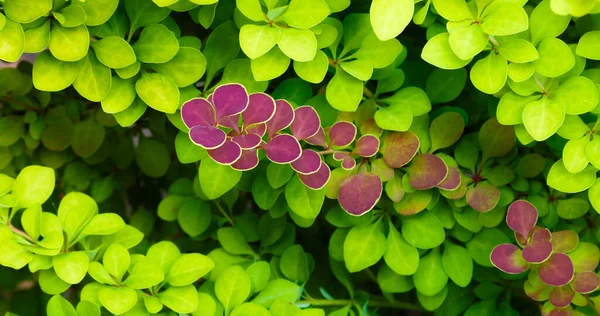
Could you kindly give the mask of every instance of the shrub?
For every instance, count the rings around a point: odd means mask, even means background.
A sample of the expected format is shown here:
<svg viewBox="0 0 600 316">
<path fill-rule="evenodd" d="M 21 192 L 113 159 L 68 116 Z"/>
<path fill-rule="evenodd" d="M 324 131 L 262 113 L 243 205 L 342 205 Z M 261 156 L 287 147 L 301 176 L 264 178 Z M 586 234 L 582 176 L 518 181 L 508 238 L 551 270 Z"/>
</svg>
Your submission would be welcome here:
<svg viewBox="0 0 600 316">
<path fill-rule="evenodd" d="M 0 313 L 8 315 L 274 315 L 398 315 L 411 311 L 440 315 L 600 315 L 599 265 L 600 159 L 600 1 L 540 0 L 289 0 L 0 0 L 0 60 L 18 65 L 0 69 Z"/>
</svg>

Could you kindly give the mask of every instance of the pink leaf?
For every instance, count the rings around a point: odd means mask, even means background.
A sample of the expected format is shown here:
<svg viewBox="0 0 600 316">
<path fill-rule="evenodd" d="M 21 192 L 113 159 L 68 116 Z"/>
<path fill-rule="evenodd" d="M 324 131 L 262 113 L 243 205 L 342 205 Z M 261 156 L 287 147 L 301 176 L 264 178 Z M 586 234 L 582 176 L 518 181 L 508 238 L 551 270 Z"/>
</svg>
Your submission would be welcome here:
<svg viewBox="0 0 600 316">
<path fill-rule="evenodd" d="M 583 294 L 594 292 L 600 285 L 600 277 L 595 273 L 591 271 L 583 271 L 585 272 L 580 272 L 576 274 L 571 284 L 572 288 L 577 292 Z"/>
<path fill-rule="evenodd" d="M 487 212 L 492 210 L 498 203 L 500 199 L 500 190 L 495 186 L 486 181 L 477 184 L 472 188 L 467 191 L 466 198 L 467 202 L 471 207 L 480 212 Z"/>
<path fill-rule="evenodd" d="M 344 147 L 349 145 L 353 142 L 355 138 L 357 133 L 357 129 L 355 125 L 349 122 L 343 121 L 339 121 L 332 126 L 329 131 L 330 144 L 333 146 Z"/>
<path fill-rule="evenodd" d="M 351 215 L 358 216 L 362 215 L 371 210 L 377 203 L 382 195 L 383 185 L 380 177 L 375 174 L 367 172 L 368 173 L 360 173 L 345 179 L 341 184 L 338 196 L 338 200 L 343 209 Z"/>
<path fill-rule="evenodd" d="M 268 158 L 273 162 L 280 164 L 285 164 L 293 162 L 301 156 L 302 149 L 297 139 L 292 136 L 288 134 L 279 134 L 272 138 L 263 148 Z"/>
<path fill-rule="evenodd" d="M 290 127 L 293 135 L 299 140 L 303 140 L 307 138 L 311 137 L 318 133 L 320 128 L 320 120 L 319 116 L 312 106 L 303 106 L 296 108 L 294 119 Z"/>
<path fill-rule="evenodd" d="M 270 139 L 278 132 L 284 129 L 290 125 L 294 121 L 294 117 L 295 113 L 293 108 L 287 101 L 283 100 L 275 100 L 276 105 L 275 112 L 273 116 L 267 123 L 267 132 Z"/>
<path fill-rule="evenodd" d="M 355 161 L 352 157 L 348 156 L 346 156 L 343 160 L 341 165 L 343 169 L 347 170 L 351 170 L 352 169 L 356 166 L 356 162 Z"/>
<path fill-rule="evenodd" d="M 242 114 L 242 117 L 244 122 L 244 126 L 249 126 L 254 124 L 263 123 L 268 121 L 272 118 L 275 113 L 275 102 L 272 97 L 264 93 L 253 93 L 249 95 L 249 102 L 248 106 Z"/>
<path fill-rule="evenodd" d="M 238 114 L 243 112 L 249 104 L 249 97 L 245 87 L 240 84 L 233 83 L 231 84 L 225 84 L 220 86 L 215 89 L 212 95 L 212 102 L 216 111 L 217 118 Z"/>
<path fill-rule="evenodd" d="M 257 124 L 247 127 L 245 131 L 248 134 L 256 134 L 262 137 L 265 135 L 266 131 L 266 124 L 264 123 L 259 123 L 261 124 Z"/>
<path fill-rule="evenodd" d="M 200 125 L 203 126 L 216 126 L 216 115 L 215 110 L 211 103 L 207 100 L 202 98 L 196 98 L 188 101 L 184 103 L 181 109 L 181 116 L 183 121 L 185 125 L 189 128 Z"/>
<path fill-rule="evenodd" d="M 325 140 L 325 136 L 323 128 L 321 127 L 318 132 L 314 135 L 304 140 L 308 143 L 312 145 L 319 146 L 326 148 L 328 147 L 326 142 Z"/>
<path fill-rule="evenodd" d="M 234 131 L 238 134 L 240 134 L 239 121 L 240 114 L 236 114 L 230 116 L 220 117 L 218 120 L 218 125 L 231 129 Z"/>
<path fill-rule="evenodd" d="M 502 271 L 509 274 L 518 274 L 526 271 L 529 266 L 526 261 L 522 258 L 521 254 L 521 250 L 516 246 L 512 244 L 500 244 L 493 249 L 490 255 L 490 260 L 493 265 Z"/>
<path fill-rule="evenodd" d="M 308 175 L 315 173 L 321 168 L 321 159 L 320 155 L 316 152 L 308 149 L 303 150 L 300 158 L 291 163 L 291 167 L 297 172 L 301 174 Z"/>
<path fill-rule="evenodd" d="M 232 168 L 241 171 L 245 171 L 250 170 L 254 168 L 258 165 L 259 161 L 258 157 L 258 153 L 256 149 L 249 149 L 251 150 L 246 150 L 242 151 L 242 155 L 241 156 L 236 162 L 231 165 Z"/>
<path fill-rule="evenodd" d="M 312 174 L 308 175 L 299 174 L 299 179 L 308 187 L 312 189 L 317 190 L 322 189 L 328 182 L 330 178 L 331 172 L 328 165 L 324 162 L 321 162 L 321 166 L 317 172 Z"/>
<path fill-rule="evenodd" d="M 261 143 L 262 140 L 260 136 L 256 134 L 244 134 L 242 135 L 238 135 L 231 138 L 231 140 L 237 143 L 241 148 L 245 150 L 252 149 L 258 147 Z"/>
<path fill-rule="evenodd" d="M 223 145 L 226 140 L 226 135 L 223 131 L 216 127 L 212 127 L 199 125 L 195 125 L 190 129 L 189 136 L 192 142 L 206 149 L 215 149 Z"/>
<path fill-rule="evenodd" d="M 220 164 L 226 165 L 230 165 L 236 162 L 240 158 L 242 154 L 242 150 L 240 146 L 236 143 L 227 139 L 223 145 L 216 149 L 208 150 L 207 152 L 210 157 L 216 162 Z"/>
<path fill-rule="evenodd" d="M 552 305 L 558 308 L 563 308 L 569 306 L 574 298 L 575 294 L 568 286 L 563 286 L 552 289 L 549 295 L 549 300 Z"/>
<path fill-rule="evenodd" d="M 392 132 L 385 135 L 382 140 L 381 152 L 384 160 L 387 165 L 393 168 L 399 168 L 409 163 L 417 153 L 420 146 L 419 138 L 413 133 L 409 131 L 404 132 Z"/>
<path fill-rule="evenodd" d="M 414 188 L 418 190 L 424 190 L 432 188 L 441 183 L 446 177 L 448 173 L 448 168 L 442 159 L 432 154 L 425 153 L 415 156 L 411 164 L 407 169 L 409 176 L 409 184 Z"/>
<path fill-rule="evenodd" d="M 371 157 L 375 155 L 379 151 L 379 147 L 380 143 L 379 138 L 373 135 L 364 135 L 358 139 L 356 143 L 356 146 L 354 150 L 355 153 L 363 157 Z"/>
<path fill-rule="evenodd" d="M 538 214 L 537 209 L 529 202 L 525 200 L 517 200 L 510 205 L 507 212 L 506 221 L 509 227 L 514 231 L 519 233 L 524 236 L 528 237 L 530 232 L 533 228 L 537 222 Z"/>
<path fill-rule="evenodd" d="M 535 241 L 525 247 L 522 252 L 523 259 L 530 263 L 539 263 L 543 262 L 549 258 L 552 253 L 552 244 L 548 241 Z"/>
<path fill-rule="evenodd" d="M 444 180 L 439 184 L 438 183 L 437 187 L 443 190 L 449 191 L 453 191 L 459 188 L 459 187 L 461 183 L 461 175 L 459 170 L 455 167 L 451 166 L 447 166 L 448 168 L 448 174 Z"/>
<path fill-rule="evenodd" d="M 574 273 L 574 268 L 573 263 L 570 258 L 566 254 L 558 253 L 553 253 L 549 259 L 542 263 L 539 267 L 538 272 L 541 280 L 548 285 L 557 287 L 565 285 L 569 283 L 573 279 Z"/>
</svg>

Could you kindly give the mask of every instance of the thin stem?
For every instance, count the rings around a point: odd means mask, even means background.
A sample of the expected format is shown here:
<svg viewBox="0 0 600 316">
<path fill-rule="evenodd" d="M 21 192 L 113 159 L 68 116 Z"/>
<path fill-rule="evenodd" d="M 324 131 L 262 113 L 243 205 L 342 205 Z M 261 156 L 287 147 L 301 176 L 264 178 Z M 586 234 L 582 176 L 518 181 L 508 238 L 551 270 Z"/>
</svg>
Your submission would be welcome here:
<svg viewBox="0 0 600 316">
<path fill-rule="evenodd" d="M 372 92 L 365 86 L 363 86 L 363 93 L 366 97 L 370 99 L 373 98 L 373 92 Z"/>
<path fill-rule="evenodd" d="M 541 89 L 544 94 L 546 90 L 546 88 L 545 87 L 538 77 L 534 75 L 534 80 L 537 86 Z"/>
<path fill-rule="evenodd" d="M 234 221 L 233 220 L 221 206 L 219 203 L 215 203 L 215 204 L 220 212 L 232 226 L 234 225 Z"/>
<path fill-rule="evenodd" d="M 34 243 L 33 239 L 28 235 L 24 232 L 18 229 L 11 224 L 8 225 L 8 226 L 11 230 L 12 231 L 17 234 L 21 236 L 26 239 L 32 243 Z"/>
<path fill-rule="evenodd" d="M 338 151 L 331 149 L 326 150 L 317 152 L 317 154 L 322 155 L 330 154 L 335 153 Z"/>
<path fill-rule="evenodd" d="M 372 307 L 389 308 L 419 311 L 423 309 L 418 305 L 404 302 L 391 302 L 383 300 L 371 300 L 368 305 Z M 309 304 L 313 306 L 339 306 L 352 305 L 355 301 L 348 299 L 326 300 L 324 299 L 312 299 L 308 300 L 302 300 L 297 303 L 300 304 Z"/>
<path fill-rule="evenodd" d="M 489 41 L 495 46 L 500 46 L 500 43 L 496 40 L 495 36 L 491 35 L 489 37 Z"/>
</svg>

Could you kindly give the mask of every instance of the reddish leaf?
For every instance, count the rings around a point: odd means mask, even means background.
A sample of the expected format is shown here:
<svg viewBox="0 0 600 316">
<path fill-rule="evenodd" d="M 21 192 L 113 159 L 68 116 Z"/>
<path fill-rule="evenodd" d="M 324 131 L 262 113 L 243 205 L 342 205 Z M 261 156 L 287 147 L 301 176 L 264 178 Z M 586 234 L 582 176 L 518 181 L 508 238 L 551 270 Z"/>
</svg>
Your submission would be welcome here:
<svg viewBox="0 0 600 316">
<path fill-rule="evenodd" d="M 249 134 L 256 134 L 262 137 L 265 135 L 266 131 L 266 124 L 264 123 L 259 123 L 261 124 L 257 124 L 247 127 L 245 131 Z"/>
<path fill-rule="evenodd" d="M 552 305 L 550 301 L 548 301 L 543 305 L 542 310 L 542 316 L 572 316 L 573 314 L 573 309 L 571 305 L 567 306 L 563 308 L 558 308 Z"/>
<path fill-rule="evenodd" d="M 565 254 L 559 253 L 555 253 L 550 256 L 550 258 L 541 264 L 538 271 L 541 280 L 548 285 L 557 287 L 562 286 L 568 284 L 572 280 L 574 272 L 574 268 L 573 263 L 569 257 Z"/>
<path fill-rule="evenodd" d="M 533 242 L 538 241 L 545 241 L 550 242 L 552 239 L 552 235 L 549 229 L 536 226 L 535 226 L 532 231 L 533 231 L 532 238 L 531 238 Z"/>
<path fill-rule="evenodd" d="M 373 117 L 368 119 L 360 123 L 359 129 L 361 134 L 366 135 L 364 134 L 380 135 L 383 133 L 383 129 L 379 127 Z"/>
<path fill-rule="evenodd" d="M 231 165 L 232 168 L 237 170 L 242 171 L 250 170 L 254 168 L 258 165 L 259 161 L 258 157 L 258 153 L 256 149 L 251 149 L 249 150 L 243 150 L 241 156 L 236 162 Z"/>
<path fill-rule="evenodd" d="M 529 266 L 526 261 L 522 258 L 521 251 L 518 247 L 512 244 L 500 244 L 493 249 L 490 255 L 490 260 L 493 265 L 502 271 L 506 273 L 513 274 L 518 274 L 526 271 Z"/>
<path fill-rule="evenodd" d="M 326 148 L 328 147 L 326 142 L 325 140 L 325 136 L 323 128 L 321 127 L 317 133 L 311 137 L 310 137 L 304 140 L 311 145 L 320 146 Z"/>
<path fill-rule="evenodd" d="M 379 150 L 380 141 L 376 136 L 372 135 L 363 135 L 357 140 L 356 145 L 354 152 L 363 157 L 370 157 L 376 155 Z"/>
<path fill-rule="evenodd" d="M 300 145 L 297 139 L 292 136 L 288 134 L 279 134 L 272 138 L 263 148 L 268 158 L 273 162 L 280 164 L 286 164 L 292 162 L 301 157 L 302 150 Z"/>
<path fill-rule="evenodd" d="M 342 161 L 347 157 L 351 154 L 350 153 L 345 151 L 338 151 L 333 154 L 333 159 L 337 161 Z"/>
<path fill-rule="evenodd" d="M 240 115 L 238 114 L 237 114 L 229 116 L 221 117 L 218 119 L 218 125 L 231 129 L 237 134 L 241 133 L 239 126 L 239 119 Z"/>
<path fill-rule="evenodd" d="M 356 166 L 356 162 L 355 161 L 352 157 L 348 156 L 346 156 L 343 160 L 341 165 L 343 169 L 347 170 L 351 170 L 352 169 Z"/>
<path fill-rule="evenodd" d="M 563 286 L 561 287 L 557 287 L 553 289 L 550 293 L 549 298 L 550 303 L 554 306 L 558 308 L 562 308 L 566 307 L 571 304 L 575 294 L 568 286 Z"/>
<path fill-rule="evenodd" d="M 577 233 L 571 230 L 565 230 L 561 231 L 553 232 L 551 241 L 553 245 L 553 251 L 561 253 L 568 253 L 577 247 L 579 243 L 579 237 Z"/>
<path fill-rule="evenodd" d="M 518 232 L 514 232 L 516 241 L 517 241 L 517 244 L 523 248 L 528 244 L 528 239 L 519 233 Z"/>
<path fill-rule="evenodd" d="M 237 143 L 241 148 L 245 150 L 252 149 L 257 147 L 261 144 L 262 140 L 260 136 L 256 134 L 244 134 L 242 135 L 238 135 L 231 138 L 231 140 Z"/>
<path fill-rule="evenodd" d="M 216 111 L 217 118 L 238 114 L 244 111 L 248 105 L 249 101 L 249 97 L 245 87 L 240 84 L 233 83 L 231 84 L 225 84 L 220 86 L 215 89 L 212 95 L 212 102 Z"/>
<path fill-rule="evenodd" d="M 355 125 L 349 122 L 343 121 L 339 121 L 332 126 L 329 131 L 330 144 L 333 146 L 344 147 L 349 145 L 353 142 L 355 138 L 357 133 L 357 129 Z"/>
<path fill-rule="evenodd" d="M 207 151 L 209 156 L 215 161 L 220 164 L 226 165 L 230 165 L 236 162 L 240 158 L 242 154 L 242 150 L 240 146 L 236 143 L 227 139 L 223 145 L 218 148 Z"/>
<path fill-rule="evenodd" d="M 264 93 L 253 93 L 249 95 L 249 101 L 248 106 L 242 113 L 242 118 L 244 122 L 244 126 L 248 126 L 269 121 L 273 116 L 275 112 L 275 102 L 272 97 Z"/>
<path fill-rule="evenodd" d="M 600 285 L 600 276 L 593 272 L 589 271 L 583 271 L 585 272 L 580 272 L 576 274 L 572 282 L 571 281 L 571 286 L 573 290 L 579 293 L 584 294 L 590 293 L 596 290 Z"/>
<path fill-rule="evenodd" d="M 216 127 L 206 126 L 201 125 L 197 125 L 190 128 L 189 136 L 192 142 L 206 149 L 215 149 L 221 146 L 225 143 L 226 139 L 226 135 L 223 131 Z"/>
<path fill-rule="evenodd" d="M 461 183 L 461 175 L 459 169 L 455 167 L 451 166 L 447 166 L 448 168 L 448 174 L 444 180 L 439 184 L 438 183 L 437 187 L 443 190 L 449 191 L 453 191 L 459 188 Z"/>
<path fill-rule="evenodd" d="M 538 215 L 537 209 L 529 202 L 525 200 L 517 200 L 510 205 L 507 212 L 506 221 L 509 227 L 514 231 L 519 233 L 524 236 L 529 236 L 530 231 L 532 230 L 535 225 L 537 221 Z"/>
<path fill-rule="evenodd" d="M 315 173 L 320 169 L 321 165 L 321 159 L 320 155 L 316 152 L 308 149 L 303 150 L 301 155 L 298 159 L 291 163 L 291 167 L 297 172 L 301 174 L 307 175 Z"/>
<path fill-rule="evenodd" d="M 294 117 L 295 113 L 293 108 L 287 101 L 283 100 L 275 100 L 276 105 L 275 112 L 273 116 L 267 123 L 267 131 L 270 139 L 278 132 L 284 129 L 290 125 L 294 121 Z"/>
<path fill-rule="evenodd" d="M 204 126 L 216 126 L 216 117 L 215 110 L 211 103 L 207 100 L 202 98 L 196 98 L 188 101 L 184 103 L 181 109 L 181 116 L 184 123 L 188 128 L 199 125 Z"/>
<path fill-rule="evenodd" d="M 405 132 L 394 132 L 388 133 L 383 137 L 381 151 L 384 160 L 391 168 L 399 168 L 409 163 L 417 153 L 420 146 L 419 138 L 413 133 L 409 131 Z"/>
<path fill-rule="evenodd" d="M 375 174 L 366 172 L 354 175 L 344 180 L 341 185 L 338 196 L 338 200 L 343 209 L 351 215 L 360 216 L 371 210 L 377 203 L 382 195 L 383 185 L 380 177 Z"/>
<path fill-rule="evenodd" d="M 534 241 L 525 247 L 522 252 L 523 259 L 530 263 L 539 263 L 543 262 L 549 258 L 552 253 L 552 244 L 548 241 Z"/>
<path fill-rule="evenodd" d="M 294 119 L 290 127 L 293 135 L 299 140 L 303 140 L 307 138 L 311 137 L 318 133 L 320 128 L 320 120 L 319 116 L 312 106 L 302 106 L 295 109 Z"/>
<path fill-rule="evenodd" d="M 409 184 L 415 189 L 420 190 L 424 190 L 432 188 L 441 183 L 446 177 L 448 173 L 448 168 L 442 159 L 432 154 L 421 154 L 414 157 L 411 164 L 407 169 L 409 176 Z"/>
<path fill-rule="evenodd" d="M 495 186 L 486 181 L 485 182 L 481 182 L 475 185 L 475 187 L 468 190 L 466 194 L 466 199 L 468 204 L 474 209 L 480 212 L 487 212 L 493 209 L 498 203 L 500 199 L 500 190 Z"/>
<path fill-rule="evenodd" d="M 324 162 L 321 162 L 321 166 L 317 172 L 312 174 L 308 175 L 299 174 L 299 179 L 308 187 L 315 190 L 318 190 L 324 187 L 328 182 L 330 178 L 331 172 L 328 165 Z"/>
</svg>

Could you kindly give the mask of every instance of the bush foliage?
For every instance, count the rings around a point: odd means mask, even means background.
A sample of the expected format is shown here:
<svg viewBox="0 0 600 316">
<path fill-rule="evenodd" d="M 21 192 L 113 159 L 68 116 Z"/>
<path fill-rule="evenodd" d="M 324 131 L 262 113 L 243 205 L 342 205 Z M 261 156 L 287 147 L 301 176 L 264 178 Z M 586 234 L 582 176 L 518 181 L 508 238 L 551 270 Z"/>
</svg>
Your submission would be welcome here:
<svg viewBox="0 0 600 316">
<path fill-rule="evenodd" d="M 599 275 L 600 211 L 600 0 L 184 0 L 0 0 L 0 61 L 20 63 L 0 70 L 0 313 L 10 315 L 88 316 L 113 315 L 337 316 L 398 315 L 408 312 L 441 315 L 600 315 Z M 34 63 L 20 61 L 24 53 L 36 54 Z"/>
</svg>

